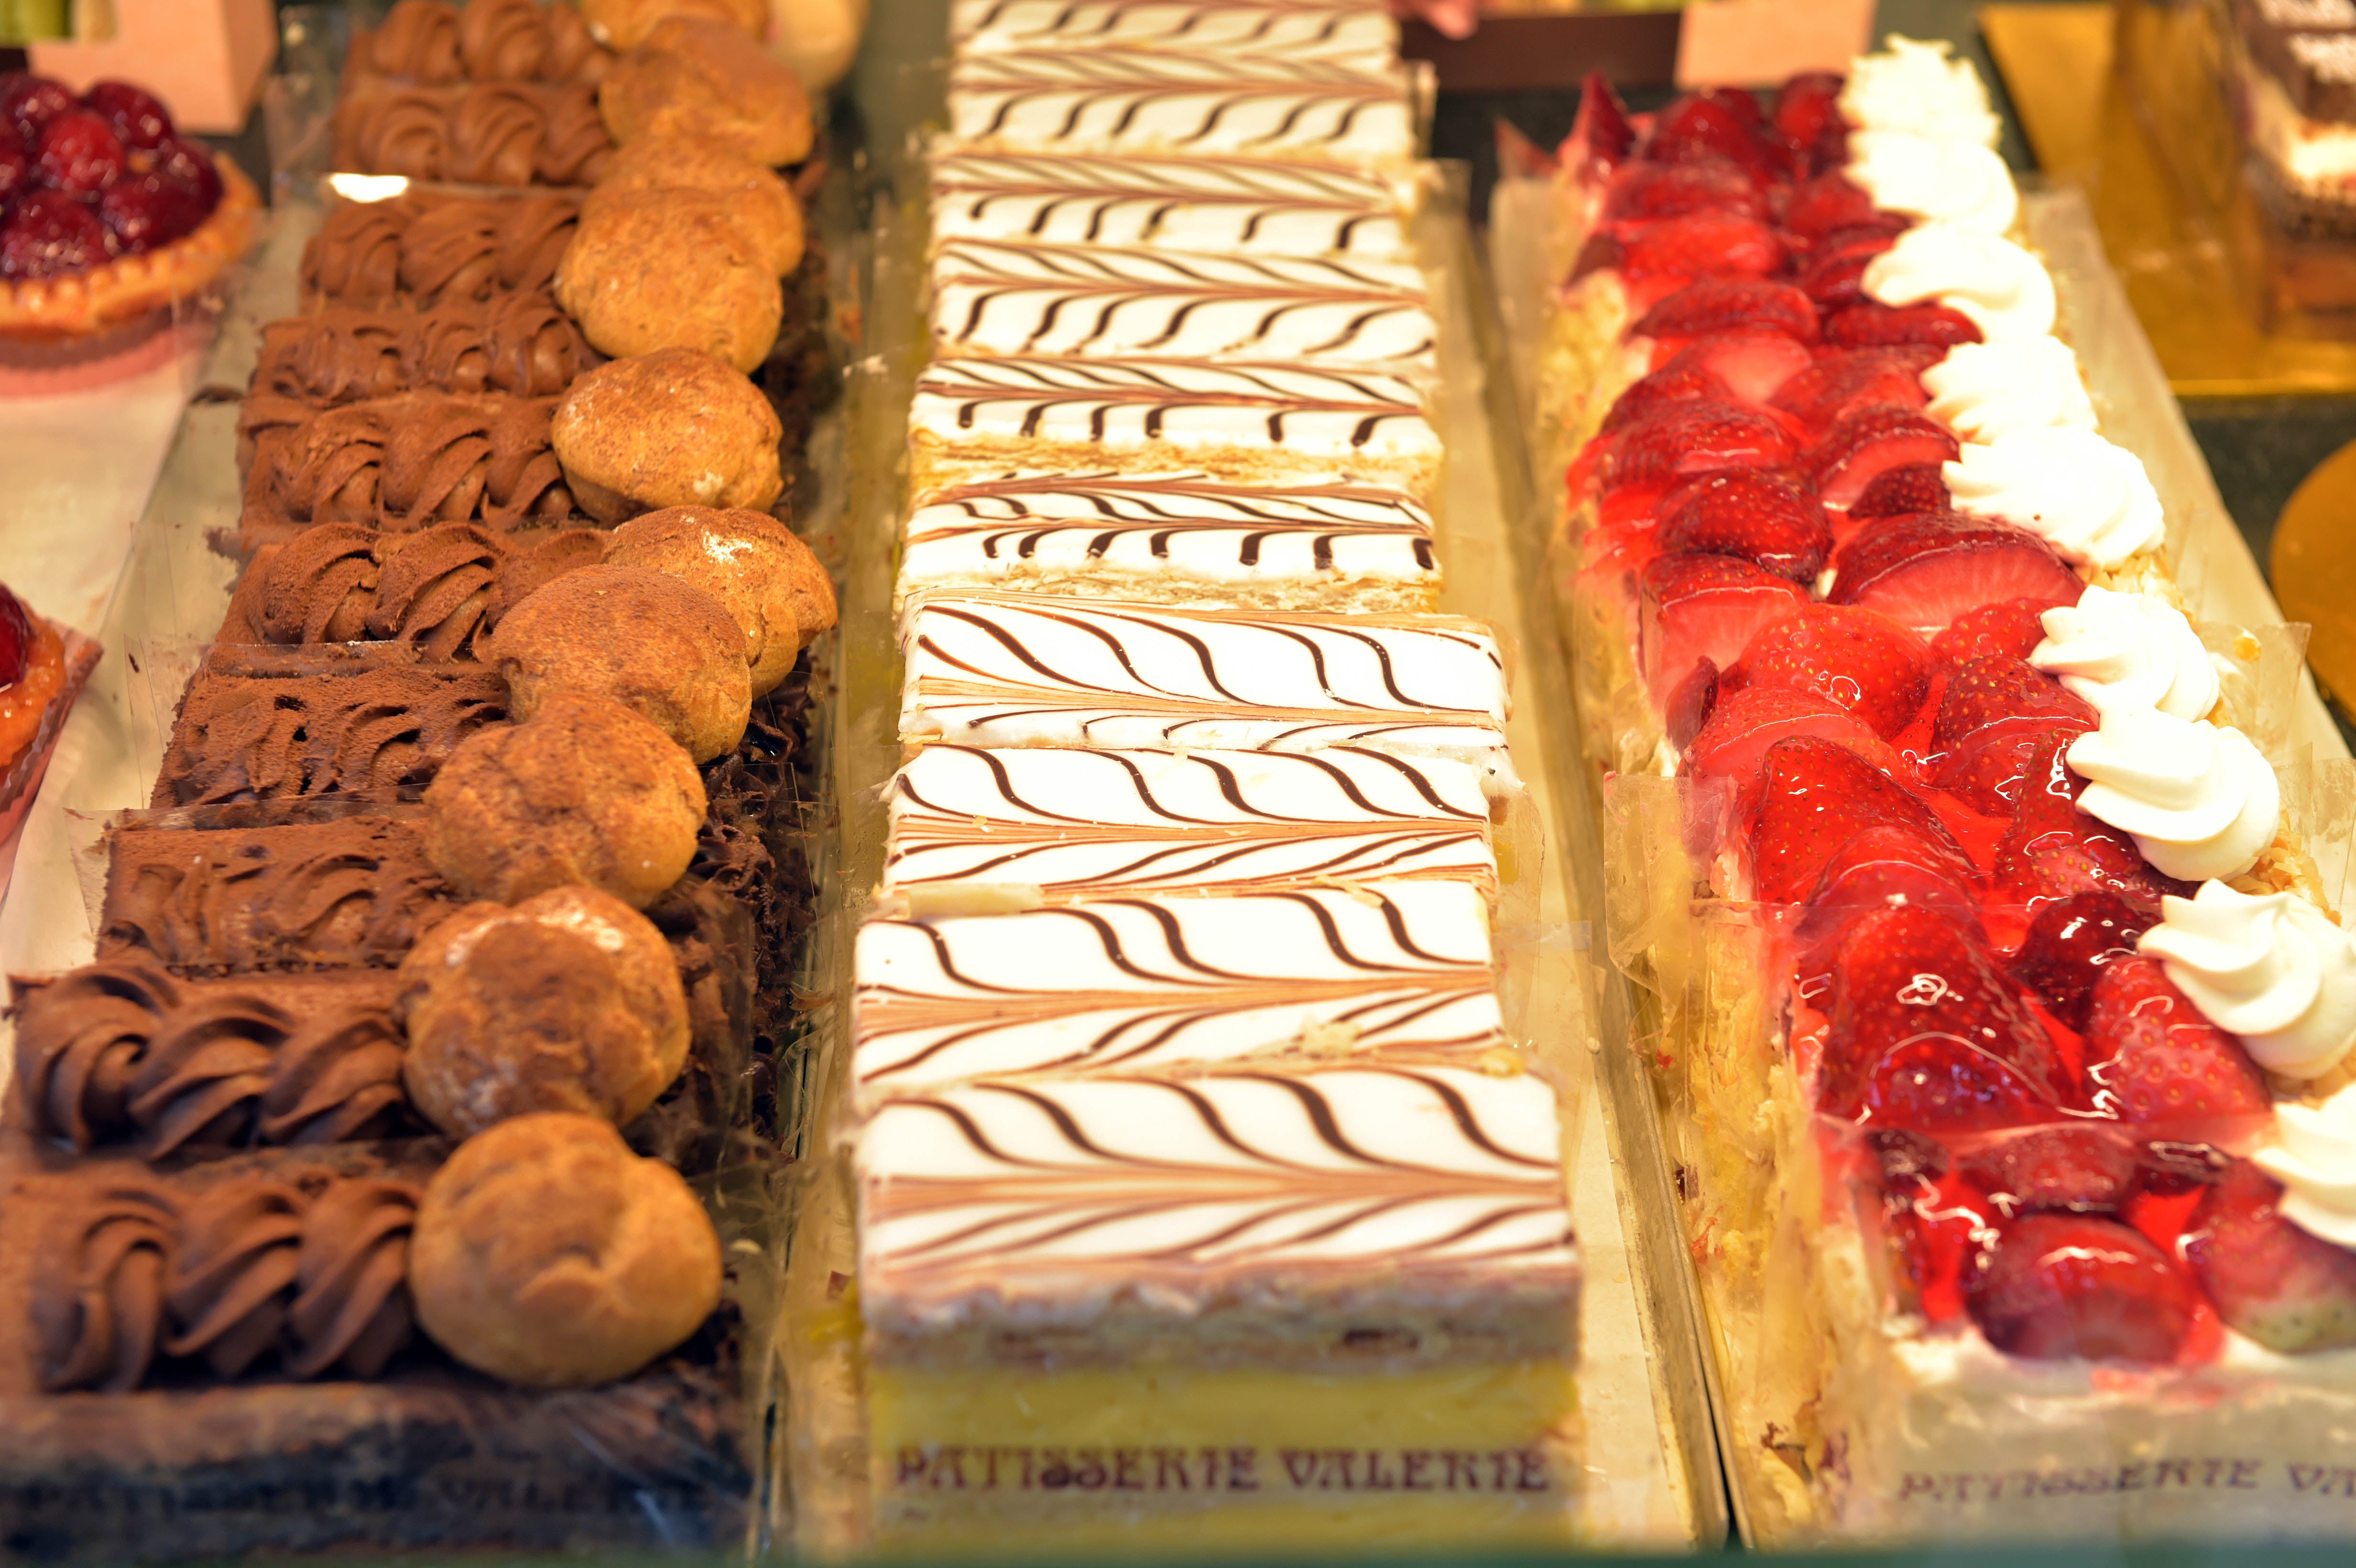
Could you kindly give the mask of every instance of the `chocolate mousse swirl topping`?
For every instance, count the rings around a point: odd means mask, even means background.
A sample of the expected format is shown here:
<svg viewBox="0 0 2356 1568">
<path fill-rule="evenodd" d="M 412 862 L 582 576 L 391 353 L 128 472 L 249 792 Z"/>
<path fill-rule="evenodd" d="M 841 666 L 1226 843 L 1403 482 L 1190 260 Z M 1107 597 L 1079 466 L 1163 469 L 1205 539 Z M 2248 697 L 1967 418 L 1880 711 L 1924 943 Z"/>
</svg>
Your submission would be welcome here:
<svg viewBox="0 0 2356 1568">
<path fill-rule="evenodd" d="M 336 205 L 305 249 L 301 273 L 305 296 L 323 303 L 363 306 L 405 304 L 422 307 L 464 300 L 486 300 L 501 292 L 546 292 L 579 218 L 578 197 L 545 192 L 492 200 L 414 192 L 385 201 Z"/>
<path fill-rule="evenodd" d="M 413 1321 L 405 1280 L 407 1245 L 419 1192 L 409 1183 L 316 1174 L 298 1181 L 246 1177 L 196 1189 L 161 1182 L 100 1184 L 66 1211 L 63 1234 L 35 1265 L 32 1308 L 43 1388 L 133 1389 L 143 1382 L 158 1357 L 201 1360 L 215 1377 L 231 1379 L 266 1368 L 298 1379 L 335 1370 L 372 1378 L 413 1336 Z"/>
<path fill-rule="evenodd" d="M 84 1152 L 103 1144 L 134 1139 L 150 1160 L 194 1148 L 333 1142 L 380 1135 L 393 1125 L 405 1101 L 400 1077 L 403 1041 L 391 1016 L 392 988 L 389 979 L 183 981 L 145 958 L 98 962 L 59 977 L 23 986 L 16 1008 L 16 1064 L 35 1133 Z"/>
<path fill-rule="evenodd" d="M 412 532 L 446 522 L 477 522 L 497 530 L 561 522 L 573 514 L 573 500 L 552 447 L 550 426 L 554 399 L 420 393 L 314 410 L 266 395 L 250 398 L 241 415 L 241 430 L 255 445 L 257 467 L 267 464 L 258 498 L 274 519 L 299 524 L 349 522 L 394 532 Z"/>
<path fill-rule="evenodd" d="M 934 336 L 945 350 L 1014 354 L 1131 354 L 1345 364 L 1413 364 L 1428 359 L 1434 347 L 1434 327 L 1417 272 L 1406 265 L 1313 259 L 1182 254 L 1157 251 L 955 239 L 943 245 L 932 267 Z"/>
<path fill-rule="evenodd" d="M 241 586 L 225 635 L 235 639 L 241 628 L 255 641 L 283 645 L 365 641 L 411 643 L 433 662 L 477 660 L 501 609 L 552 576 L 602 559 L 603 538 L 586 530 L 567 530 L 519 553 L 479 526 L 450 522 L 407 534 L 381 532 L 356 524 L 327 524 L 305 528 L 260 552 Z"/>
<path fill-rule="evenodd" d="M 377 86 L 348 94 L 337 111 L 337 162 L 357 172 L 467 184 L 519 187 L 533 185 L 594 185 L 613 153 L 613 143 L 598 114 L 594 87 L 587 83 L 478 82 L 461 87 Z"/>
<path fill-rule="evenodd" d="M 423 311 L 337 307 L 266 325 L 254 387 L 277 396 L 320 405 L 347 403 L 413 391 L 495 392 L 538 398 L 561 394 L 580 373 L 603 361 L 550 296 L 539 293 L 500 293 L 485 303 L 458 301 Z"/>
<path fill-rule="evenodd" d="M 201 675 L 186 699 L 150 804 L 161 807 L 359 795 L 392 799 L 420 791 L 466 737 L 508 716 L 506 682 L 488 670 L 462 667 L 455 668 L 387 667 L 335 676 L 229 678 Z"/>
<path fill-rule="evenodd" d="M 368 72 L 434 86 L 463 81 L 597 81 L 610 67 L 612 55 L 594 42 L 578 11 L 573 5 L 536 0 L 468 0 L 461 5 L 447 0 L 399 0 L 378 29 L 364 39 L 359 63 Z"/>
<path fill-rule="evenodd" d="M 1411 1276 L 1568 1275 L 1574 1268 L 1551 1091 L 1529 1078 L 1496 1078 L 1458 1069 L 1382 1063 L 1319 1072 L 1228 1070 L 1185 1076 L 986 1081 L 934 1093 L 894 1096 L 870 1123 L 859 1153 L 867 1179 L 862 1221 L 873 1287 L 904 1301 L 991 1286 L 1021 1296 L 1118 1272 L 1123 1289 L 1169 1284 L 1191 1296 L 1215 1296 L 1272 1269 L 1376 1267 Z"/>
</svg>

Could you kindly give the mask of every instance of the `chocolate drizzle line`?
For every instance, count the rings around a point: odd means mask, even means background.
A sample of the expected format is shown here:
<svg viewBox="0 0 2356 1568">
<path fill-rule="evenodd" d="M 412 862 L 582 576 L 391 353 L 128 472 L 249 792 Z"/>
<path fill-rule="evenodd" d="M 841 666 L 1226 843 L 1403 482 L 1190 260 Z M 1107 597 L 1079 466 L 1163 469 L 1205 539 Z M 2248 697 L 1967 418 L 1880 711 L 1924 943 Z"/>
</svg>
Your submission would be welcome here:
<svg viewBox="0 0 2356 1568">
<path fill-rule="evenodd" d="M 1016 113 L 1052 104 L 1063 112 L 1050 137 L 1059 142 L 1075 138 L 1087 121 L 1103 122 L 1101 133 L 1116 140 L 1130 134 L 1147 108 L 1185 106 L 1193 120 L 1155 139 L 1180 146 L 1216 145 L 1223 123 L 1253 104 L 1283 108 L 1282 117 L 1264 133 L 1242 139 L 1247 145 L 1334 144 L 1347 140 L 1368 108 L 1405 105 L 1404 87 L 1395 74 L 1322 62 L 1261 58 L 1253 60 L 1124 49 L 1063 51 L 1041 49 L 966 57 L 954 63 L 949 78 L 952 96 L 996 102 L 988 118 L 972 134 L 982 142 L 1006 133 Z"/>
<path fill-rule="evenodd" d="M 1183 413 L 1229 409 L 1264 416 L 1265 440 L 1274 447 L 1290 444 L 1287 421 L 1319 415 L 1356 416 L 1348 444 L 1362 448 L 1392 421 L 1426 423 L 1424 410 L 1412 387 L 1397 378 L 1275 366 L 1177 361 L 1008 357 L 937 359 L 918 379 L 918 399 L 929 396 L 954 404 L 957 427 L 970 431 L 986 411 L 1019 416 L 1019 434 L 1036 439 L 1051 414 L 1085 415 L 1090 441 L 1104 442 L 1115 411 L 1134 411 L 1145 440 L 1160 439 L 1171 416 Z"/>
<path fill-rule="evenodd" d="M 1127 47 L 1260 48 L 1297 52 L 1338 44 L 1350 22 L 1384 17 L 1381 8 L 1363 4 L 1305 4 L 1296 0 L 1069 0 L 1061 4 L 1033 0 L 994 0 L 972 16 L 954 16 L 952 32 L 966 39 L 1005 27 L 1032 48 L 1083 47 L 1108 39 Z M 1025 10 L 1044 13 L 1027 24 L 1022 17 Z M 1241 28 L 1232 25 L 1249 17 Z"/>
<path fill-rule="evenodd" d="M 1084 240 L 1097 241 L 1123 209 L 1143 208 L 1136 239 L 1149 240 L 1159 234 L 1175 213 L 1191 208 L 1233 210 L 1239 219 L 1239 239 L 1247 244 L 1257 239 L 1263 225 L 1277 218 L 1330 218 L 1333 227 L 1327 249 L 1346 252 L 1367 223 L 1396 219 L 1396 206 L 1379 181 L 1344 170 L 1270 160 L 1104 157 L 1082 155 L 1035 155 L 963 152 L 943 155 L 934 165 L 932 190 L 936 201 L 950 204 L 978 222 L 1001 205 L 1030 208 L 1027 234 L 1045 236 L 1057 219 L 1076 209 L 1087 213 Z"/>
</svg>

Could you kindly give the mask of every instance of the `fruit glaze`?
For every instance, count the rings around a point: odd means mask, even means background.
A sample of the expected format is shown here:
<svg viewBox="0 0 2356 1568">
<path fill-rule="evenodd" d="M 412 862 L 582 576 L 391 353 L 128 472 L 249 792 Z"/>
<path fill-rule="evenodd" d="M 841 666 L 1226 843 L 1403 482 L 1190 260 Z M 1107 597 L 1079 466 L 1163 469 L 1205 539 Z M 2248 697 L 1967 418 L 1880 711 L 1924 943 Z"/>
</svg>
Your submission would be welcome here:
<svg viewBox="0 0 2356 1568">
<path fill-rule="evenodd" d="M 1595 390 L 1567 416 L 1580 444 L 1568 474 L 1583 658 L 1644 719 L 1606 765 L 1680 779 L 1687 831 L 1720 898 L 1765 907 L 1769 1022 L 1810 1104 L 1826 1192 L 1879 1211 L 1888 1317 L 1928 1338 L 1976 1334 L 2008 1358 L 2192 1366 L 2214 1363 L 2238 1337 L 2286 1355 L 2356 1346 L 2356 1096 L 2332 1097 L 2356 1032 L 2356 962 L 2283 815 L 2274 771 L 2237 727 L 2233 662 L 2210 657 L 2161 562 L 2162 509 L 2135 457 L 2102 440 L 2039 259 L 2013 240 L 2018 205 L 1976 80 L 1951 93 L 1960 65 L 1920 46 L 1858 62 L 1858 77 L 1799 76 L 1768 99 L 1713 90 L 1634 117 L 1593 77 L 1559 170 L 1582 240 L 1562 301 Z"/>
</svg>

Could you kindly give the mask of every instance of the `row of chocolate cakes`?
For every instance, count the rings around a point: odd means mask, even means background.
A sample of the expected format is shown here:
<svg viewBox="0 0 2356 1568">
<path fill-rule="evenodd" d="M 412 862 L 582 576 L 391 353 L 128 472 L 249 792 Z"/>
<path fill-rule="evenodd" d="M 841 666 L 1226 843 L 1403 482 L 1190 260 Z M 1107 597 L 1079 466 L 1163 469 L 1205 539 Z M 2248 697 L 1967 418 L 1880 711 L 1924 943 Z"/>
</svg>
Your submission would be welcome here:
<svg viewBox="0 0 2356 1568">
<path fill-rule="evenodd" d="M 871 1515 L 879 1541 L 948 1544 L 986 1527 L 1033 1542 L 1559 1541 L 1576 1481 L 1577 1254 L 1566 1203 L 1556 1091 L 1525 1069 L 1500 1008 L 1494 825 L 1520 789 L 1506 752 L 1507 677 L 1487 625 L 1434 611 L 1442 581 L 1431 509 L 1443 453 L 1427 410 L 1442 349 L 1412 236 L 1420 173 L 1415 88 L 1383 9 L 1356 0 L 958 0 L 945 132 L 931 158 L 930 361 L 916 381 L 897 591 L 904 679 L 884 882 L 857 941 L 851 1081 Z"/>
<path fill-rule="evenodd" d="M 457 192 L 429 182 L 479 171 L 428 165 L 388 200 L 334 200 L 302 260 L 302 315 L 268 325 L 239 423 L 243 566 L 222 624 L 179 705 L 148 810 L 111 827 L 95 961 L 70 973 L 12 980 L 16 1055 L 0 1160 L 0 1531 L 107 1556 L 311 1546 L 740 1541 L 759 1492 L 744 1397 L 766 1232 L 744 1214 L 722 1234 L 699 1195 L 773 1147 L 796 947 L 815 906 L 799 821 L 811 782 L 812 649 L 836 619 L 829 572 L 782 519 L 820 372 L 818 272 L 787 165 L 811 158 L 809 100 L 749 31 L 701 15 L 654 20 L 619 54 L 594 34 L 616 7 L 403 0 L 352 48 L 338 127 L 414 93 L 525 93 L 555 71 L 594 72 L 601 151 L 586 164 L 539 163 L 513 193 Z M 153 1508 L 177 1512 L 203 1491 L 203 1524 L 158 1539 Z"/>
</svg>

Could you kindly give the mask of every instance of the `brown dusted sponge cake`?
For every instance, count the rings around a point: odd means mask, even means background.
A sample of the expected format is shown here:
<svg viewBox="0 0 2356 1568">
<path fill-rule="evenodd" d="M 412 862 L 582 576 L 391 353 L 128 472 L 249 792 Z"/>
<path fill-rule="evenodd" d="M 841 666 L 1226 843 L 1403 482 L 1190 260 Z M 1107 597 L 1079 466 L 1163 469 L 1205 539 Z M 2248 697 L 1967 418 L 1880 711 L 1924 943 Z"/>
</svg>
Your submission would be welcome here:
<svg viewBox="0 0 2356 1568">
<path fill-rule="evenodd" d="M 318 406 L 361 401 L 411 392 L 499 393 L 526 398 L 554 397 L 603 358 L 551 295 L 536 293 L 502 293 L 487 301 L 456 300 L 417 312 L 392 306 L 337 306 L 263 325 L 262 350 L 249 390 Z"/>
<path fill-rule="evenodd" d="M 550 440 L 573 498 L 591 516 L 606 523 L 666 507 L 698 506 L 765 510 L 784 492 L 778 450 L 784 429 L 773 406 L 746 376 L 709 355 L 675 347 L 610 362 L 582 376 L 558 403 L 549 421 Z"/>
<path fill-rule="evenodd" d="M 688 869 L 708 804 L 697 769 L 667 731 L 612 698 L 559 688 L 543 693 L 522 722 L 482 729 L 458 746 L 424 792 L 426 851 L 445 878 L 469 897 L 512 903 L 570 883 L 593 887 L 637 910 L 651 904 Z"/>
<path fill-rule="evenodd" d="M 350 84 L 334 113 L 333 155 L 337 168 L 360 173 L 470 185 L 507 187 L 591 185 L 597 179 L 615 144 L 599 112 L 599 89 L 585 83 L 485 82 L 449 86 L 418 86 L 366 78 Z"/>
<path fill-rule="evenodd" d="M 584 1386 L 628 1375 L 688 1337 L 710 1315 L 721 1296 L 722 1261 L 718 1235 L 685 1182 L 669 1167 L 634 1156 L 610 1124 L 584 1115 L 546 1114 L 509 1120 L 467 1140 L 428 1183 L 419 1209 L 409 1262 L 411 1286 L 421 1325 L 450 1354 L 467 1364 L 526 1387 Z"/>
<path fill-rule="evenodd" d="M 745 634 L 753 697 L 762 697 L 777 687 L 793 668 L 801 647 L 836 624 L 837 609 L 832 582 L 809 546 L 771 516 L 756 511 L 685 507 L 644 514 L 616 528 L 604 558 L 612 565 L 648 568 L 687 581 L 722 603 Z"/>
<path fill-rule="evenodd" d="M 702 16 L 671 16 L 661 19 L 616 63 L 598 92 L 598 106 L 615 144 L 626 144 L 644 135 L 684 131 L 707 135 L 734 146 L 756 162 L 772 166 L 797 164 L 809 155 L 816 133 L 808 92 L 793 71 L 766 52 L 755 37 L 735 24 Z"/>
<path fill-rule="evenodd" d="M 424 855 L 419 816 L 365 814 L 307 821 L 198 827 L 134 823 L 112 830 L 97 946 L 101 958 L 145 955 L 177 974 L 202 976 L 255 971 L 397 965 L 423 930 L 459 901 Z"/>
<path fill-rule="evenodd" d="M 659 132 L 636 138 L 617 150 L 588 199 L 593 205 L 613 193 L 666 189 L 696 190 L 726 198 L 733 217 L 744 228 L 772 271 L 781 278 L 797 272 L 807 251 L 806 225 L 799 202 L 786 180 L 723 138 L 694 132 Z"/>
<path fill-rule="evenodd" d="M 580 10 L 593 35 L 616 49 L 634 48 L 665 18 L 676 16 L 711 18 L 731 23 L 756 37 L 766 30 L 768 20 L 767 0 L 580 0 Z"/>
<path fill-rule="evenodd" d="M 250 1145 L 309 1145 L 385 1136 L 410 1129 L 401 1077 L 405 1041 L 393 1015 L 396 977 L 379 969 L 205 980 L 177 978 L 147 957 L 97 962 L 58 976 L 14 978 L 11 985 L 16 1085 L 26 1119 L 35 1137 L 82 1153 L 105 1145 L 134 1144 L 146 1159 Z"/>
<path fill-rule="evenodd" d="M 673 951 L 644 915 L 594 889 L 565 886 L 509 906 L 487 902 L 469 904 L 427 933 L 401 966 L 398 1007 L 410 1045 L 402 1073 L 412 1103 L 427 1120 L 454 1136 L 465 1136 L 512 1117 L 552 1110 L 594 1115 L 616 1125 L 636 1120 L 677 1079 L 687 1060 L 691 1033 L 688 1003 Z"/>
<path fill-rule="evenodd" d="M 492 199 L 412 190 L 383 201 L 338 203 L 330 208 L 304 251 L 300 274 L 305 304 L 427 307 L 466 300 L 486 301 L 501 293 L 546 291 L 577 221 L 581 197 L 574 193 L 538 192 Z"/>
<path fill-rule="evenodd" d="M 731 197 L 700 191 L 665 188 L 593 193 L 555 278 L 555 297 L 599 352 L 618 357 L 678 347 L 698 350 L 749 373 L 762 364 L 776 344 L 784 306 L 782 286 L 747 224 L 738 219 Z"/>
<path fill-rule="evenodd" d="M 509 684 L 513 713 L 529 720 L 547 696 L 561 690 L 607 696 L 633 709 L 662 729 L 700 764 L 733 750 L 744 734 L 750 707 L 750 677 L 744 634 L 723 604 L 689 582 L 643 568 L 600 565 L 565 573 L 520 603 L 498 624 L 488 650 Z"/>
<path fill-rule="evenodd" d="M 398 0 L 377 28 L 356 34 L 347 62 L 347 80 L 369 74 L 432 85 L 470 80 L 598 81 L 611 65 L 613 55 L 593 37 L 580 11 L 573 5 L 536 0 Z"/>
</svg>

